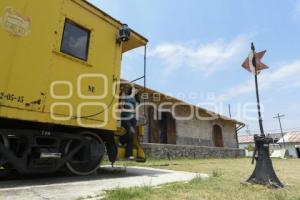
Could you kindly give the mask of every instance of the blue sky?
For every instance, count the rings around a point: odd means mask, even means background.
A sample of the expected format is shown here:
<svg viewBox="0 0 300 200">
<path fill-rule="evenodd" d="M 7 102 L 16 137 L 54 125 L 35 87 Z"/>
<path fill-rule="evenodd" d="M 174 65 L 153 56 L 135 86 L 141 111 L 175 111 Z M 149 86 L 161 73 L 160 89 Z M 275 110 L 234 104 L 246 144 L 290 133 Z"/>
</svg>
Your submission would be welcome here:
<svg viewBox="0 0 300 200">
<path fill-rule="evenodd" d="M 277 113 L 286 114 L 282 120 L 283 128 L 288 131 L 293 130 L 300 130 L 300 46 L 300 0 L 250 0 L 239 1 L 233 0 L 220 1 L 216 0 L 205 1 L 197 0 L 129 0 L 125 1 L 117 0 L 89 0 L 94 4 L 112 16 L 126 23 L 132 28 L 149 39 L 148 52 L 148 74 L 147 86 L 156 90 L 167 93 L 191 103 L 228 115 L 227 105 L 231 104 L 233 117 L 242 121 L 249 125 L 249 131 L 258 132 L 258 126 L 254 105 L 251 113 L 247 112 L 250 118 L 242 114 L 241 110 L 250 103 L 255 104 L 254 82 L 253 76 L 240 67 L 250 49 L 250 42 L 254 42 L 258 51 L 266 49 L 267 53 L 263 60 L 270 68 L 264 71 L 259 77 L 260 88 L 265 130 L 269 132 L 278 132 L 279 127 L 278 122 L 272 117 Z M 125 55 L 123 61 L 122 77 L 131 80 L 141 76 L 143 71 L 143 64 L 142 49 L 138 49 Z"/>
</svg>

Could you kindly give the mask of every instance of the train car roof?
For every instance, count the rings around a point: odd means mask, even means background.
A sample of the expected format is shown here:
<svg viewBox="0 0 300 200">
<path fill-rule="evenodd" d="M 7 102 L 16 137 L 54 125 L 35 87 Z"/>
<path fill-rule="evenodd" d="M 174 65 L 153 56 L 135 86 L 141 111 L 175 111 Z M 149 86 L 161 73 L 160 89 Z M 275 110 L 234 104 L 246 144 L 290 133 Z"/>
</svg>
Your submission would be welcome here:
<svg viewBox="0 0 300 200">
<path fill-rule="evenodd" d="M 91 3 L 86 0 L 71 0 L 74 2 L 80 5 L 89 10 L 95 14 L 99 15 L 109 23 L 116 27 L 117 28 L 121 28 L 122 24 L 120 21 L 114 18 Z M 122 52 L 124 53 L 131 50 L 139 47 L 144 46 L 148 43 L 148 39 L 147 39 L 143 36 L 135 31 L 131 29 L 131 31 L 130 40 L 124 43 L 123 46 Z M 83 4 L 84 2 L 85 6 Z M 88 6 L 89 8 L 86 7 Z"/>
</svg>

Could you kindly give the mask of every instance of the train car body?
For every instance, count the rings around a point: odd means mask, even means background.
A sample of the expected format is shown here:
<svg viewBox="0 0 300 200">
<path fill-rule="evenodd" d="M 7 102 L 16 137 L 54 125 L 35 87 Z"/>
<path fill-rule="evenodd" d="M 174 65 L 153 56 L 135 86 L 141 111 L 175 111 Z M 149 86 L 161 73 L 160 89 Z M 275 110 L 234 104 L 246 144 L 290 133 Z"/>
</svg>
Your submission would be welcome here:
<svg viewBox="0 0 300 200">
<path fill-rule="evenodd" d="M 81 166 L 71 163 L 70 159 L 76 155 L 75 151 L 81 148 L 81 155 L 77 155 L 77 160 L 71 162 L 82 161 L 79 157 L 97 157 L 96 153 L 101 154 L 105 151 L 104 144 L 109 157 L 113 163 L 122 153 L 116 142 L 118 126 L 115 107 L 118 103 L 120 72 L 122 53 L 147 44 L 147 40 L 131 29 L 126 42 L 119 39 L 123 24 L 108 15 L 87 2 L 83 0 L 53 0 L 49 1 L 31 0 L 1 0 L 0 5 L 0 133 L 0 166 L 4 169 L 12 168 L 22 173 L 43 172 L 55 171 L 65 165 L 78 174 L 89 174 L 96 168 L 82 169 L 85 163 L 81 162 Z M 140 152 L 142 158 L 144 155 L 136 137 L 135 146 L 135 156 Z M 88 163 L 88 159 L 84 162 Z"/>
</svg>

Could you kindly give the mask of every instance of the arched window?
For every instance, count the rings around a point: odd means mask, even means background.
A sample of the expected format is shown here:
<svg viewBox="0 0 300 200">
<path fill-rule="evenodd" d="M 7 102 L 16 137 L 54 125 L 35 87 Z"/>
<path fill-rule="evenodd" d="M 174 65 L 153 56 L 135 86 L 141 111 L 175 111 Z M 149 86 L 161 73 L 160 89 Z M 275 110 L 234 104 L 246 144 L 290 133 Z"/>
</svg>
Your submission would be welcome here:
<svg viewBox="0 0 300 200">
<path fill-rule="evenodd" d="M 213 138 L 214 146 L 217 147 L 224 147 L 223 137 L 222 132 L 222 128 L 218 125 L 214 125 L 213 128 Z"/>
</svg>

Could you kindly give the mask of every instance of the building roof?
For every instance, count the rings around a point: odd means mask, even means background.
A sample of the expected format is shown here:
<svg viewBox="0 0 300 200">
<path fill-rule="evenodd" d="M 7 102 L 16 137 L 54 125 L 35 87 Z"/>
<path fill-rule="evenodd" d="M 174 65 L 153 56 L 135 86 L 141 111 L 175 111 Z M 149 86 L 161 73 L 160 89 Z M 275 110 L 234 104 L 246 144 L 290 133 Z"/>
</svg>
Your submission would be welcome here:
<svg viewBox="0 0 300 200">
<path fill-rule="evenodd" d="M 270 137 L 274 140 L 276 139 L 279 140 L 282 136 L 282 134 L 280 133 L 268 133 L 270 134 L 265 134 Z M 284 134 L 285 134 L 285 133 L 284 132 Z"/>
<path fill-rule="evenodd" d="M 238 129 L 240 129 L 244 127 L 245 125 L 244 123 L 239 121 L 232 118 L 227 117 L 217 113 L 213 112 L 201 107 L 194 105 L 188 103 L 176 98 L 160 92 L 154 90 L 149 88 L 144 88 L 143 86 L 136 84 L 134 84 L 136 88 L 137 88 L 148 93 L 160 94 L 162 96 L 159 98 L 162 103 L 164 101 L 176 103 L 181 103 L 181 105 L 186 104 L 184 105 L 191 106 L 208 114 L 222 120 L 234 123 L 239 125 Z M 126 80 L 122 80 L 122 81 L 127 82 Z"/>
<path fill-rule="evenodd" d="M 283 143 L 283 139 L 284 138 L 284 141 L 287 143 L 300 143 L 300 131 L 296 131 L 292 132 L 289 132 L 284 135 L 285 136 L 278 141 L 278 143 Z"/>
<path fill-rule="evenodd" d="M 254 136 L 253 134 L 251 135 L 240 135 L 238 136 L 238 140 L 240 144 L 245 143 L 254 143 Z M 272 138 L 275 143 L 280 137 L 281 139 L 281 133 L 270 133 L 265 135 Z"/>
<path fill-rule="evenodd" d="M 240 144 L 243 143 L 254 143 L 254 135 L 239 135 L 238 137 L 238 141 Z"/>
<path fill-rule="evenodd" d="M 144 46 L 148 43 L 148 39 L 147 39 L 143 36 L 132 29 L 130 29 L 131 31 L 130 39 L 122 45 L 122 52 L 124 53 L 128 51 L 139 47 Z M 105 19 L 112 25 L 118 28 L 120 28 L 123 24 L 122 22 L 114 18 L 105 12 L 103 11 L 93 4 L 85 0 L 71 0 L 74 2 L 80 5 L 84 5 L 82 4 L 89 6 L 89 10 L 92 12 L 100 14 L 101 17 Z"/>
</svg>

